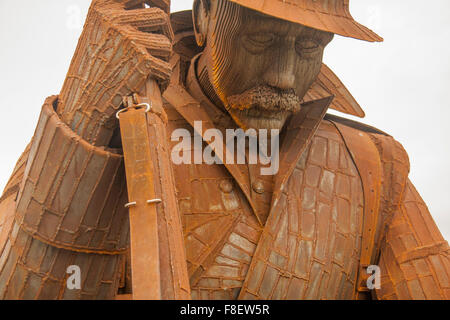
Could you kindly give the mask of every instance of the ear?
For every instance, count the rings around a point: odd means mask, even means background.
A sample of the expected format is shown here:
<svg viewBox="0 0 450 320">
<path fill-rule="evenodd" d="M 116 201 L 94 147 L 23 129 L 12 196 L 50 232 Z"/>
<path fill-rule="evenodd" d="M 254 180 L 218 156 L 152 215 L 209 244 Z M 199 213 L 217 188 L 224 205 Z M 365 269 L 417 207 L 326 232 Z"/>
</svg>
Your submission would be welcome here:
<svg viewBox="0 0 450 320">
<path fill-rule="evenodd" d="M 209 21 L 210 13 L 210 0 L 194 0 L 193 8 L 192 13 L 193 14 L 194 30 L 197 44 L 201 47 L 205 45 L 207 37 Z"/>
</svg>

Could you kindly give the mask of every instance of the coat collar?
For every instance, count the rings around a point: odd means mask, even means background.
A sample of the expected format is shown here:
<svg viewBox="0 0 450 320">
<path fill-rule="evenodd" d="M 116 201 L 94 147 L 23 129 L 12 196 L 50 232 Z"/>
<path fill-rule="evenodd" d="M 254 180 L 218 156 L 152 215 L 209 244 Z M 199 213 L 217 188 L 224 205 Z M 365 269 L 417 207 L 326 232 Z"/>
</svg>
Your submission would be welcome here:
<svg viewBox="0 0 450 320">
<path fill-rule="evenodd" d="M 258 207 L 258 202 L 252 198 L 251 185 L 247 165 L 229 164 L 224 159 L 220 159 L 235 180 L 246 197 L 254 213 L 261 225 L 264 226 L 268 216 L 277 206 L 280 202 L 285 185 L 302 155 L 313 137 L 332 102 L 334 96 L 304 103 L 300 112 L 292 117 L 284 130 L 284 136 L 280 151 L 279 161 L 280 167 L 275 179 L 271 210 L 267 212 Z M 192 61 L 186 82 L 187 89 L 176 81 L 171 82 L 163 96 L 181 115 L 195 129 L 194 121 L 202 121 L 202 132 L 196 132 L 208 143 L 204 133 L 210 129 L 218 129 L 224 132 L 225 128 L 231 128 L 235 126 L 230 116 L 212 103 L 202 91 L 196 76 L 195 66 L 198 55 Z M 180 79 L 178 73 L 174 72 L 173 79 Z M 226 144 L 221 144 L 222 150 L 226 151 Z M 178 71 L 179 67 L 174 69 Z"/>
</svg>

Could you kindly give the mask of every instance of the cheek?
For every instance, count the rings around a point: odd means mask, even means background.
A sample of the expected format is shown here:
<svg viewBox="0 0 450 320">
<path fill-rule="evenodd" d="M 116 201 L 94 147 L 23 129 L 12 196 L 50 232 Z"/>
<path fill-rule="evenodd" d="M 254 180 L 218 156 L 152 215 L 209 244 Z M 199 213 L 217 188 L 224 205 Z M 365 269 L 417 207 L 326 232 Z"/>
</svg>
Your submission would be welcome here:
<svg viewBox="0 0 450 320">
<path fill-rule="evenodd" d="M 247 90 L 252 88 L 258 84 L 267 66 L 266 61 L 261 57 L 253 55 L 246 50 L 237 41 L 231 45 L 231 49 L 225 57 L 217 57 L 217 61 L 227 61 L 222 64 L 223 71 L 215 73 L 217 74 L 216 84 L 220 86 L 224 94 L 228 96 L 240 94 Z"/>
<path fill-rule="evenodd" d="M 312 60 L 303 60 L 298 63 L 295 72 L 296 76 L 295 87 L 296 94 L 302 98 L 307 92 L 317 78 L 321 70 L 322 64 L 322 58 L 317 58 Z"/>
</svg>

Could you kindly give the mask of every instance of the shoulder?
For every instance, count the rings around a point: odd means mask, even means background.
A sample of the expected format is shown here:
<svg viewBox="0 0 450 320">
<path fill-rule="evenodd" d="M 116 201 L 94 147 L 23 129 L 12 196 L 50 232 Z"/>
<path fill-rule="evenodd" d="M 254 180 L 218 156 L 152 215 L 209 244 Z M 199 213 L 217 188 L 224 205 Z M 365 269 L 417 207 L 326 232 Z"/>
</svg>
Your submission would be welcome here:
<svg viewBox="0 0 450 320">
<path fill-rule="evenodd" d="M 401 200 L 407 183 L 410 170 L 410 163 L 408 154 L 402 145 L 390 135 L 374 127 L 351 120 L 331 115 L 327 115 L 324 122 L 333 124 L 341 135 L 345 143 L 357 166 L 362 167 L 363 171 L 374 172 L 375 170 L 366 168 L 375 165 L 380 169 L 380 176 L 382 187 L 382 196 L 385 208 L 395 208 Z"/>
<path fill-rule="evenodd" d="M 325 118 L 326 121 L 335 125 L 340 133 L 343 135 L 345 140 L 359 140 L 357 141 L 350 141 L 352 145 L 365 142 L 362 136 L 370 138 L 370 140 L 365 139 L 366 143 L 372 143 L 376 146 L 382 162 L 397 162 L 402 163 L 409 173 L 410 164 L 409 157 L 406 151 L 400 142 L 399 142 L 391 135 L 375 127 L 360 122 L 333 115 L 327 114 Z M 355 134 L 350 134 L 349 132 L 353 132 Z M 350 150 L 353 152 L 358 150 Z"/>
</svg>

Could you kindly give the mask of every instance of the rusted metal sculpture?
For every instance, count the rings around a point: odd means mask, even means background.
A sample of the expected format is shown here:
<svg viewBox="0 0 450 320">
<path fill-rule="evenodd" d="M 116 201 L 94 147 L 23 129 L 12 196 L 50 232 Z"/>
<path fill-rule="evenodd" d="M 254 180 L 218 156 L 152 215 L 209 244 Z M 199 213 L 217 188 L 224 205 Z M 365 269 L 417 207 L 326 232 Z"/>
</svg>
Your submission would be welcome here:
<svg viewBox="0 0 450 320">
<path fill-rule="evenodd" d="M 136 299 L 282 299 L 450 299 L 449 248 L 409 178 L 409 159 L 402 146 L 387 134 L 366 125 L 327 114 L 329 108 L 364 118 L 363 110 L 333 72 L 322 61 L 323 50 L 336 34 L 368 41 L 383 41 L 378 35 L 354 21 L 349 12 L 348 0 L 319 1 L 243 0 L 194 0 L 194 11 L 168 15 L 170 4 L 168 0 L 142 1 L 94 0 L 61 93 L 46 100 L 32 141 L 20 159 L 0 201 L 0 299 L 122 299 L 132 297 Z M 214 144 L 214 150 L 236 151 L 207 135 L 209 128 L 224 132 L 237 128 L 280 130 L 279 170 L 273 175 L 261 175 L 262 164 L 229 162 L 229 153 L 214 153 L 219 163 L 173 163 L 171 159 L 179 141 L 172 141 L 171 134 L 181 129 L 205 148 Z M 67 287 L 67 267 L 78 266 L 81 271 L 81 289 Z M 368 273 L 375 264 L 381 271 L 381 287 L 367 288 Z M 252 156 L 250 149 L 245 151 L 246 159 Z"/>
</svg>

